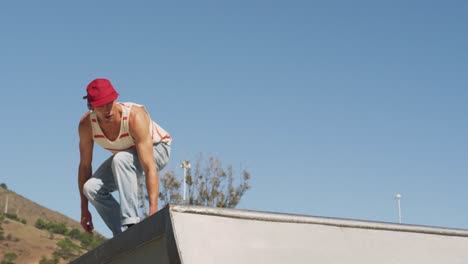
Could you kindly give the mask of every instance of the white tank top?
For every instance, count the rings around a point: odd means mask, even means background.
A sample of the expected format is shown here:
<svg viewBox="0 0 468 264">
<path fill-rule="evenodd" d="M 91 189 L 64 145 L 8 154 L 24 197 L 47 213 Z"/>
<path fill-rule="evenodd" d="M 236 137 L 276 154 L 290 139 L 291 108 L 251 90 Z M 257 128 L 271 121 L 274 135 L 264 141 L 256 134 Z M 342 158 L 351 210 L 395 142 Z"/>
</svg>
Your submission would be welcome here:
<svg viewBox="0 0 468 264">
<path fill-rule="evenodd" d="M 119 103 L 122 107 L 121 125 L 119 135 L 114 141 L 110 141 L 104 134 L 97 120 L 96 115 L 92 110 L 90 116 L 92 126 L 93 136 L 94 141 L 101 146 L 115 154 L 117 152 L 131 149 L 135 148 L 135 141 L 130 132 L 129 127 L 129 117 L 132 106 L 143 107 L 146 112 L 146 108 L 142 105 L 126 102 L 128 103 Z M 161 142 L 164 142 L 170 145 L 172 139 L 168 133 L 158 125 L 155 121 L 151 120 L 149 129 L 152 137 L 153 143 L 154 144 Z"/>
</svg>

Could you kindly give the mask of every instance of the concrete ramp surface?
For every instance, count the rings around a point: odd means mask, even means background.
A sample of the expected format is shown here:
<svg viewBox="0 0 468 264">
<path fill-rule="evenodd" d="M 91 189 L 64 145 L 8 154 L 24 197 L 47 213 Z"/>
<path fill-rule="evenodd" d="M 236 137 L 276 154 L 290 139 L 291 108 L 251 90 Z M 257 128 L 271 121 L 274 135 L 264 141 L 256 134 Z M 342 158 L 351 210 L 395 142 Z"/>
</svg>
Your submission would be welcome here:
<svg viewBox="0 0 468 264">
<path fill-rule="evenodd" d="M 335 264 L 351 263 L 362 264 L 414 264 L 418 263 L 431 264 L 464 264 L 468 263 L 468 230 L 452 229 L 328 218 L 227 209 L 187 206 L 170 205 L 132 228 L 72 262 L 73 263 L 130 263 L 134 264 L 147 263 L 181 263 L 185 264 L 206 263 L 220 264 L 261 263 L 312 263 Z"/>
</svg>

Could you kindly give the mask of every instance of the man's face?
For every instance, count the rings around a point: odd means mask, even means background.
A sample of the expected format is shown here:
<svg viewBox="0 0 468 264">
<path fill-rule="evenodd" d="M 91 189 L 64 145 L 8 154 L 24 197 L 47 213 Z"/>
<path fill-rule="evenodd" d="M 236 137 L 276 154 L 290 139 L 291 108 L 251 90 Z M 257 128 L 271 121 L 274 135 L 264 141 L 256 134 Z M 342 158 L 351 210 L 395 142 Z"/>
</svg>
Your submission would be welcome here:
<svg viewBox="0 0 468 264">
<path fill-rule="evenodd" d="M 95 107 L 94 110 L 99 119 L 104 121 L 107 122 L 112 122 L 114 119 L 116 112 L 116 106 L 115 101 L 109 103 L 99 107 Z"/>
</svg>

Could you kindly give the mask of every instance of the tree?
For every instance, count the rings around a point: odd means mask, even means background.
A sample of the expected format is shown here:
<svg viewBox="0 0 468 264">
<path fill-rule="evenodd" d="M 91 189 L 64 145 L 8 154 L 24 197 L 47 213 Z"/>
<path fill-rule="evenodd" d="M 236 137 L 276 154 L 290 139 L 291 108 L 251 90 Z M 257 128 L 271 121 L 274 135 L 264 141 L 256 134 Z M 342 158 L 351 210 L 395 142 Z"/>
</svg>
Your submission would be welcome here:
<svg viewBox="0 0 468 264">
<path fill-rule="evenodd" d="M 235 179 L 235 173 L 231 164 L 224 167 L 218 158 L 210 156 L 205 161 L 201 154 L 196 162 L 194 173 L 189 168 L 187 172 L 187 204 L 214 207 L 232 208 L 236 207 L 247 190 L 250 189 L 249 181 L 251 177 L 249 172 L 244 169 L 238 177 L 239 182 L 236 186 Z M 163 205 L 170 203 L 179 204 L 183 203 L 183 179 L 179 179 L 172 170 L 161 176 L 160 183 L 161 181 L 159 198 Z"/>
<path fill-rule="evenodd" d="M 180 188 L 181 186 L 181 181 L 177 179 L 177 177 L 174 172 L 175 171 L 167 171 L 160 179 L 160 183 L 161 183 L 160 187 L 159 198 L 164 204 L 163 206 L 169 203 L 174 204 L 178 204 L 182 202 L 183 197 L 182 197 Z"/>
<path fill-rule="evenodd" d="M 5 183 L 1 183 L 0 186 L 1 187 L 6 190 L 8 190 L 7 185 Z"/>
</svg>

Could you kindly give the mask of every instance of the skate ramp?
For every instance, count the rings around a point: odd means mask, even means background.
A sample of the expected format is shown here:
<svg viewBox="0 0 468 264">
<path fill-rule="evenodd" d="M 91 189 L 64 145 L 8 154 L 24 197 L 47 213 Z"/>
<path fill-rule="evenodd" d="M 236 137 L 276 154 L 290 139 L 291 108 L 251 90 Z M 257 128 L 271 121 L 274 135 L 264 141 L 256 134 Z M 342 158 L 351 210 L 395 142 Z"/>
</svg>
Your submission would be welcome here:
<svg viewBox="0 0 468 264">
<path fill-rule="evenodd" d="M 464 230 L 341 219 L 282 214 L 242 210 L 170 205 L 149 218 L 71 263 L 181 263 L 186 264 L 205 263 L 222 264 L 257 263 L 313 263 L 336 264 L 348 263 L 367 264 L 439 263 L 464 264 L 468 263 L 468 231 Z"/>
</svg>

